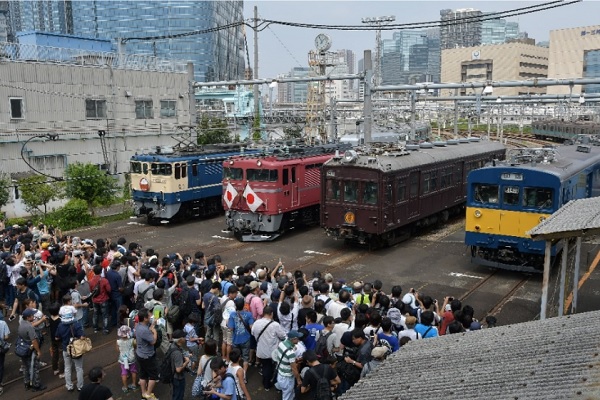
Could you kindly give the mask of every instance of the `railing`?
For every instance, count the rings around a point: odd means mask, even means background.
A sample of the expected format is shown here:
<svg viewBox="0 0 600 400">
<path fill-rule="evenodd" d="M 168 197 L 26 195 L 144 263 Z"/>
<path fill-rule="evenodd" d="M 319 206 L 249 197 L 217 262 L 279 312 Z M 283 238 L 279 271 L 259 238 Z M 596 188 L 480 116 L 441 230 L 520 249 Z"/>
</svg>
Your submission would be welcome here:
<svg viewBox="0 0 600 400">
<path fill-rule="evenodd" d="M 110 52 L 92 51 L 80 49 L 74 49 L 35 45 L 0 42 L 0 61 L 57 63 L 71 65 L 94 66 L 109 66 L 116 69 L 121 69 L 151 71 L 162 72 L 183 73 L 187 72 L 187 61 L 172 60 L 160 58 L 148 55 L 130 54 L 124 54 L 120 56 L 116 53 Z"/>
</svg>

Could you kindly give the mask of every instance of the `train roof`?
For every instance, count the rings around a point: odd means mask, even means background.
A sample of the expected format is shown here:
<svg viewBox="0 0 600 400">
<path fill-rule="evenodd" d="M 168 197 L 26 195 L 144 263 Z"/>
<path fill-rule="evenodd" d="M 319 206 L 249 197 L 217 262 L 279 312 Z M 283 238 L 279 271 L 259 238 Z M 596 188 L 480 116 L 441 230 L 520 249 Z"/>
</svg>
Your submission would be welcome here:
<svg viewBox="0 0 600 400">
<path fill-rule="evenodd" d="M 498 142 L 484 141 L 474 138 L 469 139 L 453 140 L 446 142 L 423 143 L 419 145 L 408 145 L 404 148 L 382 147 L 372 148 L 363 152 L 348 152 L 342 157 L 331 158 L 324 166 L 328 168 L 342 167 L 346 168 L 351 167 L 377 169 L 384 172 L 409 168 L 466 157 L 476 154 L 505 150 L 505 146 Z"/>
<path fill-rule="evenodd" d="M 142 154 L 136 154 L 131 157 L 131 161 L 166 162 L 187 161 L 193 159 L 227 158 L 233 155 L 239 155 L 241 152 L 254 154 L 260 151 L 257 149 L 247 148 L 245 144 L 215 144 L 209 145 L 201 146 L 190 149 L 173 148 L 157 146 L 154 152 Z"/>
<path fill-rule="evenodd" d="M 237 161 L 249 160 L 250 161 L 259 160 L 283 162 L 300 159 L 305 159 L 322 156 L 332 156 L 337 152 L 342 152 L 351 149 L 351 145 L 343 143 L 336 143 L 332 144 L 328 144 L 312 146 L 287 146 L 265 147 L 261 153 L 249 155 L 235 155 L 230 157 L 230 160 Z"/>
<path fill-rule="evenodd" d="M 473 172 L 477 174 L 485 174 L 494 168 L 502 168 L 505 172 L 506 168 L 522 170 L 532 170 L 544 172 L 554 175 L 561 179 L 566 177 L 570 177 L 575 173 L 593 165 L 600 164 L 600 147 L 588 145 L 565 145 L 561 146 L 537 148 L 532 148 L 512 149 L 507 152 L 506 160 L 498 162 L 495 166 L 488 166 Z"/>
</svg>

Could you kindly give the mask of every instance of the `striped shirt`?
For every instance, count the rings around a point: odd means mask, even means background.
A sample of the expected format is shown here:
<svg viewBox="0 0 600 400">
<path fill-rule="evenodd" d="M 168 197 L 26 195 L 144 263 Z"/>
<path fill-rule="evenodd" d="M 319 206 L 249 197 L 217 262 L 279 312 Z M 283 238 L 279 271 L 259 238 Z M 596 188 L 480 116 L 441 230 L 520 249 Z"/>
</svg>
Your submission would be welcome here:
<svg viewBox="0 0 600 400">
<path fill-rule="evenodd" d="M 291 365 L 296 359 L 296 355 L 294 351 L 294 347 L 292 343 L 287 339 L 278 345 L 276 353 L 276 358 L 272 359 L 278 364 L 277 373 L 283 377 L 293 377 Z"/>
</svg>

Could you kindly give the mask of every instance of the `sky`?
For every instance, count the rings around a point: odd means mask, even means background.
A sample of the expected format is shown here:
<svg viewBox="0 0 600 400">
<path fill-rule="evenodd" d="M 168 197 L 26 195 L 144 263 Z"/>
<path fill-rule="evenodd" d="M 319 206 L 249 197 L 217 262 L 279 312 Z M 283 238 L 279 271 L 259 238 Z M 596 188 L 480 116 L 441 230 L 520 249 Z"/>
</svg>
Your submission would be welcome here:
<svg viewBox="0 0 600 400">
<path fill-rule="evenodd" d="M 441 9 L 474 8 L 484 11 L 504 11 L 542 3 L 529 1 L 429 1 L 425 0 L 415 1 L 350 1 L 346 0 L 294 1 L 252 1 L 244 0 L 244 18 L 248 20 L 253 18 L 254 6 L 258 9 L 258 18 L 281 21 L 315 24 L 340 25 L 361 25 L 361 19 L 368 17 L 395 16 L 395 24 L 431 21 L 439 21 Z M 348 49 L 355 51 L 357 60 L 362 58 L 365 49 L 375 49 L 376 35 L 375 31 L 363 31 L 353 32 L 289 27 L 282 25 L 271 25 L 258 34 L 259 62 L 259 78 L 266 79 L 288 72 L 295 66 L 307 67 L 308 52 L 314 48 L 314 38 L 320 33 L 327 33 L 332 40 L 331 50 Z M 508 18 L 506 20 L 519 22 L 520 31 L 525 31 L 537 41 L 548 41 L 550 30 L 596 25 L 600 25 L 600 0 L 584 0 L 578 3 L 536 13 Z M 251 65 L 254 65 L 254 44 L 253 30 L 247 29 Z M 392 39 L 392 31 L 382 31 L 382 39 Z"/>
</svg>

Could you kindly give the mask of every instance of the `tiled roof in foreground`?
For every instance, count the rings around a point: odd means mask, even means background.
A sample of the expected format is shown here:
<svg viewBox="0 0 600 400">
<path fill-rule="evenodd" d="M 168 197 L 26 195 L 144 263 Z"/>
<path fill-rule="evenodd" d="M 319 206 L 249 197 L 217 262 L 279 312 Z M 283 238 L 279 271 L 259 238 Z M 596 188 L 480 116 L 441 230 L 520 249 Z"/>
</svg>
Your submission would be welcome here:
<svg viewBox="0 0 600 400">
<path fill-rule="evenodd" d="M 476 399 L 600 399 L 600 311 L 590 312 L 493 328 L 436 338 L 412 341 L 391 356 L 376 370 L 360 381 L 343 396 L 342 400 Z"/>
</svg>

